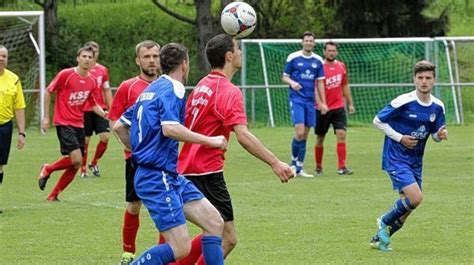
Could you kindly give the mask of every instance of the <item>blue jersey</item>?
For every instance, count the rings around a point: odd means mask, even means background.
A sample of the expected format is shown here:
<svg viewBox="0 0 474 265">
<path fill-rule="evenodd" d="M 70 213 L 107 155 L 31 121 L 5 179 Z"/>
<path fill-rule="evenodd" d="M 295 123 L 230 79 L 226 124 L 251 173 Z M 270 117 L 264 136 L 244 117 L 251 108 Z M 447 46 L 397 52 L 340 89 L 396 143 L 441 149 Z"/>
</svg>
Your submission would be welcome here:
<svg viewBox="0 0 474 265">
<path fill-rule="evenodd" d="M 427 103 L 420 102 L 416 95 L 416 90 L 399 96 L 377 114 L 377 116 L 382 123 L 387 123 L 397 132 L 403 135 L 410 135 L 415 137 L 419 140 L 417 144 L 413 149 L 409 149 L 399 143 L 386 136 L 384 142 L 382 164 L 382 168 L 387 171 L 395 170 L 396 166 L 401 163 L 416 168 L 421 168 L 425 146 L 429 135 L 437 133 L 440 128 L 445 125 L 444 104 L 438 99 L 431 95 L 431 101 Z"/>
<path fill-rule="evenodd" d="M 283 74 L 288 76 L 294 81 L 299 83 L 302 87 L 302 89 L 298 91 L 293 90 L 290 86 L 289 90 L 289 94 L 290 100 L 304 101 L 308 101 L 315 102 L 315 84 L 316 80 L 320 80 L 325 78 L 324 74 L 323 59 L 319 56 L 313 53 L 309 56 L 305 56 L 302 51 L 296 51 L 298 52 L 291 53 L 288 57 L 285 65 Z"/>
<path fill-rule="evenodd" d="M 122 122 L 131 126 L 130 138 L 132 149 L 132 156 L 136 165 L 148 168 L 161 170 L 172 173 L 177 174 L 176 166 L 178 155 L 178 141 L 164 136 L 162 130 L 162 125 L 167 124 L 184 124 L 184 112 L 185 104 L 184 99 L 185 89 L 183 85 L 179 82 L 166 75 L 162 75 L 147 87 L 138 98 L 136 103 L 124 113 L 120 119 Z"/>
</svg>

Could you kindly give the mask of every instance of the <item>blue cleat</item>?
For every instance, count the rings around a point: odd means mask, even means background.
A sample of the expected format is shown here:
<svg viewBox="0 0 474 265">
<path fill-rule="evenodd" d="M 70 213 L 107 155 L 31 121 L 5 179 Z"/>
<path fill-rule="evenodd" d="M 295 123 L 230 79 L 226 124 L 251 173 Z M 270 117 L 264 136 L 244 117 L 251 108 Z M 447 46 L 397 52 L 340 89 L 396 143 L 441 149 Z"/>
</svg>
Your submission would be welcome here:
<svg viewBox="0 0 474 265">
<path fill-rule="evenodd" d="M 390 243 L 390 226 L 388 226 L 383 222 L 382 217 L 384 216 L 377 218 L 378 231 L 376 237 L 377 237 L 379 242 L 378 247 L 379 250 L 384 251 L 389 251 L 389 249 L 388 247 Z"/>
<path fill-rule="evenodd" d="M 386 246 L 380 242 L 378 236 L 376 235 L 374 236 L 373 236 L 370 242 L 370 247 L 373 249 L 379 250 L 383 252 L 388 252 L 393 250 L 393 249 Z"/>
</svg>

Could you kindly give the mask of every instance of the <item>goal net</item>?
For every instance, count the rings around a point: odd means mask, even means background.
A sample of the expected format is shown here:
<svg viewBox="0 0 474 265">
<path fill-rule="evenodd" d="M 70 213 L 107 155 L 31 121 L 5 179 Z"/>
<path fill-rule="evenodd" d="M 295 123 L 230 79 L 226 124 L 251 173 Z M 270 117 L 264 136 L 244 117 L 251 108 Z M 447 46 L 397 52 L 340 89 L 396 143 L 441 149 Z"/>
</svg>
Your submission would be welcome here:
<svg viewBox="0 0 474 265">
<path fill-rule="evenodd" d="M 44 50 L 43 11 L 39 11 L 23 12 L 19 11 L 17 12 L 0 12 L 0 44 L 4 46 L 8 49 L 8 63 L 7 68 L 19 76 L 23 87 L 27 107 L 26 110 L 27 124 L 37 123 L 41 114 L 40 107 L 40 91 L 45 87 Z"/>
<path fill-rule="evenodd" d="M 353 124 L 362 123 L 370 123 L 377 112 L 399 94 L 413 90 L 412 70 L 415 63 L 420 60 L 426 59 L 431 61 L 437 65 L 437 85 L 432 93 L 445 103 L 447 121 L 459 123 L 458 99 L 453 88 L 452 70 L 449 59 L 449 53 L 446 49 L 445 42 L 430 38 L 393 38 L 391 39 L 341 39 L 332 41 L 338 43 L 339 59 L 345 63 L 348 69 L 349 82 L 356 110 L 356 114 L 349 116 L 349 123 Z M 244 87 L 247 112 L 250 120 L 256 125 L 283 126 L 291 125 L 288 102 L 288 86 L 283 84 L 281 80 L 283 70 L 288 54 L 301 49 L 301 40 L 243 40 L 241 44 L 243 52 L 243 66 L 239 76 L 234 79 Z M 318 40 L 314 52 L 322 56 L 323 43 L 328 40 Z"/>
</svg>

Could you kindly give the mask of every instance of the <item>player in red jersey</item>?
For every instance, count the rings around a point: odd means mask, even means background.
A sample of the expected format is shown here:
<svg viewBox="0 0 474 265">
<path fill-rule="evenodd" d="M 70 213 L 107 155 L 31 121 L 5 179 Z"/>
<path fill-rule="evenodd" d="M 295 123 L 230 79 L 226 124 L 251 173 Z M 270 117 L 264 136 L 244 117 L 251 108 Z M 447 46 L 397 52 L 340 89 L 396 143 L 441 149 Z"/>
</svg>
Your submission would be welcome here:
<svg viewBox="0 0 474 265">
<path fill-rule="evenodd" d="M 240 89 L 231 82 L 232 77 L 241 67 L 241 51 L 236 40 L 225 34 L 220 34 L 208 41 L 206 48 L 206 54 L 212 69 L 210 73 L 199 82 L 188 98 L 186 108 L 185 126 L 195 132 L 208 136 L 224 135 L 229 141 L 230 132 L 234 132 L 240 145 L 255 157 L 270 165 L 273 171 L 282 182 L 287 182 L 294 174 L 290 166 L 280 160 L 255 137 L 248 129 L 243 97 Z M 227 256 L 237 243 L 231 199 L 225 183 L 223 170 L 225 151 L 209 148 L 202 145 L 185 143 L 180 154 L 178 164 L 178 171 L 192 181 L 219 211 L 224 220 L 223 244 L 224 256 Z M 202 264 L 201 257 L 198 264 Z"/>
<path fill-rule="evenodd" d="M 86 166 L 87 162 L 88 148 L 90 138 L 94 132 L 99 135 L 100 140 L 98 142 L 94 156 L 88 166 L 94 176 L 100 177 L 100 173 L 98 165 L 97 166 L 99 160 L 106 151 L 110 134 L 110 129 L 108 120 L 105 119 L 93 112 L 91 104 L 86 103 L 84 110 L 84 123 L 85 139 L 84 154 L 81 169 L 81 178 L 84 178 L 88 176 Z M 83 46 L 91 46 L 95 53 L 91 68 L 89 72 L 96 80 L 99 88 L 98 92 L 95 98 L 97 98 L 97 103 L 103 110 L 110 109 L 112 101 L 112 94 L 109 82 L 109 73 L 107 68 L 97 62 L 100 48 L 98 42 L 90 41 Z"/>
<path fill-rule="evenodd" d="M 121 83 L 114 97 L 108 116 L 110 120 L 110 127 L 112 128 L 114 123 L 118 120 L 127 109 L 135 103 L 138 97 L 149 84 L 158 77 L 160 71 L 159 66 L 160 45 L 153 41 L 148 40 L 138 43 L 135 48 L 136 56 L 135 62 L 140 69 L 140 74 Z M 124 150 L 125 162 L 125 181 L 126 179 L 125 193 L 126 209 L 124 214 L 122 234 L 123 250 L 124 252 L 121 260 L 121 264 L 127 264 L 135 258 L 136 247 L 135 243 L 139 225 L 139 215 L 141 207 L 141 202 L 134 189 L 134 177 L 136 168 L 132 164 L 131 152 Z"/>
<path fill-rule="evenodd" d="M 315 150 L 316 170 L 316 175 L 322 175 L 323 169 L 322 165 L 323 155 L 323 145 L 326 133 L 327 133 L 331 124 L 332 124 L 337 140 L 337 148 L 338 166 L 337 173 L 340 175 L 349 175 L 354 172 L 346 166 L 346 133 L 347 121 L 344 98 L 347 104 L 349 114 L 353 114 L 355 111 L 348 82 L 347 72 L 345 64 L 336 59 L 338 52 L 336 43 L 330 41 L 325 43 L 324 48 L 325 62 L 324 60 L 325 84 L 326 101 L 329 111 L 323 115 L 318 109 L 316 112 L 317 123 L 315 128 L 316 140 Z"/>
<path fill-rule="evenodd" d="M 63 157 L 51 164 L 43 164 L 38 181 L 40 189 L 43 191 L 52 172 L 65 169 L 65 171 L 47 198 L 50 201 L 59 201 L 58 196 L 70 183 L 81 166 L 84 143 L 84 105 L 88 100 L 93 106 L 93 110 L 103 118 L 106 114 L 96 102 L 94 94 L 94 90 L 98 89 L 96 81 L 93 77 L 89 75 L 89 70 L 93 61 L 94 52 L 91 47 L 83 47 L 78 50 L 76 59 L 78 63 L 77 67 L 65 69 L 59 72 L 50 84 L 45 92 L 44 103 L 43 107 L 45 115 L 42 120 L 41 127 L 45 133 L 50 126 L 49 113 L 51 98 L 51 93 L 57 93 L 56 97 L 53 122 L 56 127 L 58 137 L 60 144 L 60 150 Z"/>
</svg>

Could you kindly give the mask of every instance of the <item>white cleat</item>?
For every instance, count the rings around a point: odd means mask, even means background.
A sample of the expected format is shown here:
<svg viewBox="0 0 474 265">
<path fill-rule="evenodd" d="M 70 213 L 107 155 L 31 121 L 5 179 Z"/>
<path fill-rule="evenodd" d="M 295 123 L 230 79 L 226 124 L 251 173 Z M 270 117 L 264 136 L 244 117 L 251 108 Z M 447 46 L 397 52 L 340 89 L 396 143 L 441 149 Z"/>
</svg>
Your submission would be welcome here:
<svg viewBox="0 0 474 265">
<path fill-rule="evenodd" d="M 314 175 L 310 174 L 306 172 L 303 169 L 299 171 L 296 175 L 296 177 L 310 178 L 314 178 Z"/>
</svg>

